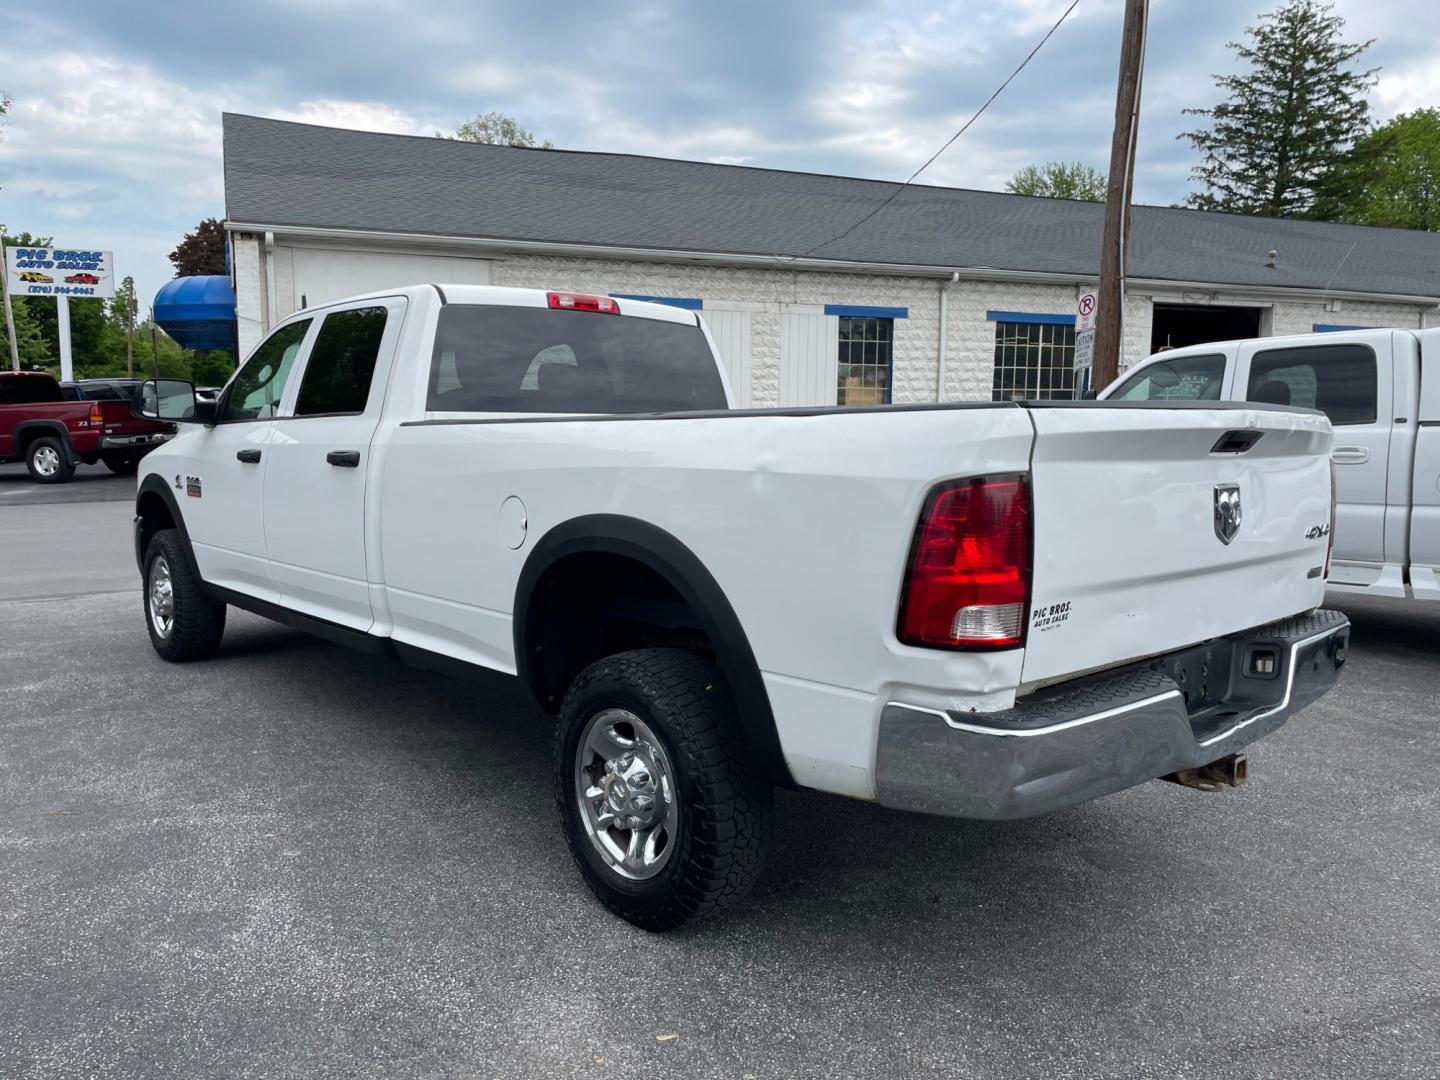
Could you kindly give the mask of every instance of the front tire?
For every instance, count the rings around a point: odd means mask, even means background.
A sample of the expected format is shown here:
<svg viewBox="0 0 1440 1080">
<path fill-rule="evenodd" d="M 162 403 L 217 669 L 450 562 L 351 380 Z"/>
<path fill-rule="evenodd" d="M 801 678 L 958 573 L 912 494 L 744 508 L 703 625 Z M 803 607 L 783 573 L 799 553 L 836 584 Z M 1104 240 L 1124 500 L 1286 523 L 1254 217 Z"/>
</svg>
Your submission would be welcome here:
<svg viewBox="0 0 1440 1080">
<path fill-rule="evenodd" d="M 671 649 L 643 649 L 604 658 L 586 668 L 569 688 L 560 712 L 555 745 L 555 777 L 558 808 L 574 860 L 596 897 L 615 914 L 646 930 L 668 930 L 728 907 L 746 893 L 760 873 L 773 818 L 772 791 L 748 755 L 732 698 L 716 665 L 697 654 Z"/>
<path fill-rule="evenodd" d="M 68 461 L 65 448 L 58 438 L 48 436 L 35 439 L 28 445 L 25 456 L 27 468 L 32 479 L 40 483 L 60 483 L 67 482 L 73 477 L 76 467 L 74 461 Z"/>
<path fill-rule="evenodd" d="M 102 454 L 101 459 L 106 467 L 113 473 L 124 476 L 134 475 L 138 470 L 139 458 L 133 456 L 114 454 Z"/>
<path fill-rule="evenodd" d="M 143 604 L 147 630 L 157 655 L 170 662 L 184 662 L 212 657 L 218 650 L 225 627 L 226 606 L 211 599 L 206 593 L 197 571 L 176 529 L 155 532 L 147 548 L 143 585 Z"/>
</svg>

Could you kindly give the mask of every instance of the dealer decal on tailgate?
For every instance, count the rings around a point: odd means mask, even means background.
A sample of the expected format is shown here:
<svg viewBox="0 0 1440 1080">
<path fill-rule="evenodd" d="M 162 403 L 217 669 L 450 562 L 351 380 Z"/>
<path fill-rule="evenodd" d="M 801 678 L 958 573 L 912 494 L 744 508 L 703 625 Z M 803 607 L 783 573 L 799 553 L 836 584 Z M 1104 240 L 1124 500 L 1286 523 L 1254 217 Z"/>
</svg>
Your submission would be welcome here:
<svg viewBox="0 0 1440 1080">
<path fill-rule="evenodd" d="M 1038 607 L 1033 611 L 1032 624 L 1032 630 L 1043 631 L 1051 629 L 1067 621 L 1071 610 L 1071 601 L 1066 601 L 1059 603 Z"/>
</svg>

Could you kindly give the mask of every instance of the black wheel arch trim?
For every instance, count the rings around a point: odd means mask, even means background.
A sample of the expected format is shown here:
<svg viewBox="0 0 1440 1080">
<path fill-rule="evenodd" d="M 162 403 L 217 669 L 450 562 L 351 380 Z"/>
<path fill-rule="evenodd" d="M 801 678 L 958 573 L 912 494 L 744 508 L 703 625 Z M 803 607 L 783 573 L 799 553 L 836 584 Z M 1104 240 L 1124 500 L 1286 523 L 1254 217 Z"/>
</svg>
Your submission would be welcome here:
<svg viewBox="0 0 1440 1080">
<path fill-rule="evenodd" d="M 67 429 L 62 421 L 51 419 L 34 419 L 17 423 L 13 431 L 13 444 L 23 459 L 28 448 L 28 434 L 33 431 L 43 432 L 47 435 L 59 437 L 66 466 L 79 464 L 79 457 L 75 452 Z M 19 450 L 24 445 L 25 450 Z"/>
<path fill-rule="evenodd" d="M 188 555 L 194 560 L 194 555 L 183 515 L 169 483 L 159 474 L 151 473 L 142 480 L 137 490 L 136 499 L 135 543 L 137 564 L 143 576 L 145 552 L 141 542 L 142 532 L 140 526 L 140 508 L 147 495 L 156 495 L 166 505 Z"/>
<path fill-rule="evenodd" d="M 527 559 L 518 580 L 513 610 L 514 649 L 519 680 L 544 707 L 530 671 L 528 639 L 531 629 L 527 624 L 532 598 L 548 570 L 564 557 L 581 554 L 608 554 L 627 557 L 651 569 L 670 585 L 699 617 L 703 631 L 716 648 L 717 662 L 734 698 L 748 747 L 769 781 L 787 787 L 796 786 L 784 758 L 768 694 L 748 638 L 727 597 L 701 560 L 674 535 L 648 522 L 623 515 L 598 514 L 574 518 L 553 527 L 538 540 Z"/>
</svg>

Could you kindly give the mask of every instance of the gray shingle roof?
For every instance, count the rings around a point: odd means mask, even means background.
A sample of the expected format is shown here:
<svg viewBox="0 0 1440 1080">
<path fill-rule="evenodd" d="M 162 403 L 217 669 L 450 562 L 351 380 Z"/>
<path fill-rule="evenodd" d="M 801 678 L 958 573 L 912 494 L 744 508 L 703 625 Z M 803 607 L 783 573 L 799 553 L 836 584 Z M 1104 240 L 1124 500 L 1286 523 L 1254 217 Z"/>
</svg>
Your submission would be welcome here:
<svg viewBox="0 0 1440 1080">
<path fill-rule="evenodd" d="M 828 244 L 895 191 L 889 182 L 617 154 L 519 149 L 438 139 L 360 132 L 229 114 L 224 115 L 226 218 L 239 222 L 756 255 L 800 255 L 817 246 L 814 257 L 864 262 L 1087 274 L 1096 273 L 1103 215 L 1100 204 L 916 185 L 863 226 Z M 1223 284 L 1315 288 L 1440 297 L 1440 234 L 1228 215 L 1165 207 L 1134 207 L 1130 270 L 1135 277 Z M 1279 251 L 1276 269 L 1265 266 L 1271 248 Z"/>
</svg>

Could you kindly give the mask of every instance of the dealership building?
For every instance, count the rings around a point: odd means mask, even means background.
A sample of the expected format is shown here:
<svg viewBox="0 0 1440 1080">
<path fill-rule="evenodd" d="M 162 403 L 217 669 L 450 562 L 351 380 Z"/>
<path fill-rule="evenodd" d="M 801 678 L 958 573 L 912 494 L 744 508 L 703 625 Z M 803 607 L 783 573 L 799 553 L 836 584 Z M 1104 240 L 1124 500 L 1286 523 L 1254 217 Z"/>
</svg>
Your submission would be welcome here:
<svg viewBox="0 0 1440 1080">
<path fill-rule="evenodd" d="M 879 209 L 897 190 L 890 182 L 619 154 L 514 148 L 345 130 L 227 114 L 224 119 L 225 195 L 240 350 L 247 353 L 276 322 L 299 309 L 361 292 L 424 282 L 536 287 L 657 300 L 700 312 L 715 338 L 740 405 L 758 406 L 1071 396 L 1076 297 L 1095 287 L 1104 211 L 1102 204 L 915 185 Z M 1440 234 L 1137 206 L 1132 215 L 1122 363 L 1129 366 L 1162 346 L 1363 326 L 1423 327 L 1440 319 Z"/>
</svg>

